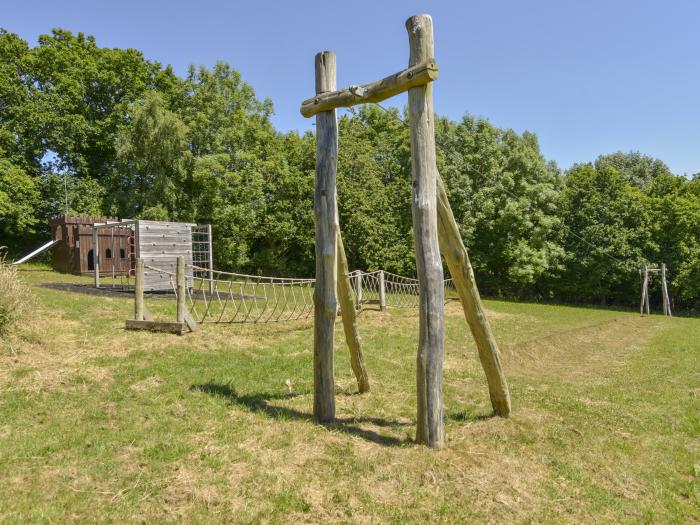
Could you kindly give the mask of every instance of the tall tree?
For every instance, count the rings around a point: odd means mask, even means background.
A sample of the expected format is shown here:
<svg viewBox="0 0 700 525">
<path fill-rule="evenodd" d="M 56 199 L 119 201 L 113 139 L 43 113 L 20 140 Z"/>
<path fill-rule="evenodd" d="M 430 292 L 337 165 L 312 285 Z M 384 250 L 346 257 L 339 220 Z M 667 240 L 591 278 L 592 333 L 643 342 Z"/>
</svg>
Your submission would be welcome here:
<svg viewBox="0 0 700 525">
<path fill-rule="evenodd" d="M 163 97 L 158 92 L 149 92 L 142 101 L 133 104 L 130 110 L 131 118 L 129 123 L 121 128 L 117 138 L 117 165 L 111 186 L 120 188 L 119 192 L 110 194 L 110 199 L 121 216 L 148 218 L 166 220 L 179 218 L 182 201 L 182 190 L 191 161 L 191 154 L 187 146 L 187 128 L 178 116 L 164 107 Z"/>
</svg>

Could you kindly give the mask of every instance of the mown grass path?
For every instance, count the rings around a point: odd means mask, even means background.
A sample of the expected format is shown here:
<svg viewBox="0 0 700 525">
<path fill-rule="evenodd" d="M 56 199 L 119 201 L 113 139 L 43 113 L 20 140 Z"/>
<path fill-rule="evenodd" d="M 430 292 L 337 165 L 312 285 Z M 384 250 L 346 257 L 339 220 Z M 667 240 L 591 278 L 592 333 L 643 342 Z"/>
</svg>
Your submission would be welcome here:
<svg viewBox="0 0 700 525">
<path fill-rule="evenodd" d="M 365 312 L 359 317 L 372 392 L 358 396 L 340 327 L 337 331 L 336 370 L 338 423 L 324 427 L 312 422 L 312 325 L 307 321 L 268 325 L 205 326 L 201 333 L 184 336 L 127 332 L 122 328 L 133 307 L 129 298 L 87 295 L 43 286 L 47 283 L 83 281 L 46 271 L 26 271 L 21 277 L 34 285 L 36 311 L 15 336 L 0 342 L 0 521 L 10 523 L 65 522 L 398 523 L 412 522 L 691 523 L 700 521 L 700 321 L 604 310 L 486 301 L 512 389 L 514 413 L 510 421 L 491 417 L 485 380 L 458 304 L 447 306 L 445 394 L 448 447 L 438 452 L 414 445 L 416 317 L 414 311 Z"/>
</svg>

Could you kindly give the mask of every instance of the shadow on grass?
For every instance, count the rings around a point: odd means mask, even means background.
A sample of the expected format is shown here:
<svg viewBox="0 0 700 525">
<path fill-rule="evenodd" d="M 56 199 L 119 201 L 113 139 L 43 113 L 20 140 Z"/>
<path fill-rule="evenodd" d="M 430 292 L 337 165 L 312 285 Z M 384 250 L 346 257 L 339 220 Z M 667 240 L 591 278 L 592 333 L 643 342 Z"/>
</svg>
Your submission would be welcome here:
<svg viewBox="0 0 700 525">
<path fill-rule="evenodd" d="M 243 407 L 251 412 L 263 414 L 273 419 L 286 420 L 293 420 L 314 422 L 312 414 L 304 412 L 291 408 L 269 404 L 269 401 L 294 398 L 301 394 L 258 393 L 246 395 L 240 395 L 229 384 L 206 383 L 191 385 L 190 390 L 201 392 L 226 399 L 232 404 Z M 371 430 L 360 428 L 355 424 L 368 423 L 380 427 L 398 429 L 413 424 L 371 417 L 362 417 L 358 418 L 336 418 L 333 422 L 322 424 L 327 428 L 363 438 L 369 441 L 386 446 L 402 446 L 413 442 L 408 439 L 399 439 L 392 436 L 381 435 Z"/>
<path fill-rule="evenodd" d="M 96 288 L 91 284 L 63 282 L 50 282 L 38 284 L 38 287 L 66 292 L 70 292 L 93 296 L 108 297 L 125 297 L 133 295 L 133 286 L 129 285 L 121 285 L 113 287 L 109 285 L 104 285 L 100 288 Z"/>
</svg>

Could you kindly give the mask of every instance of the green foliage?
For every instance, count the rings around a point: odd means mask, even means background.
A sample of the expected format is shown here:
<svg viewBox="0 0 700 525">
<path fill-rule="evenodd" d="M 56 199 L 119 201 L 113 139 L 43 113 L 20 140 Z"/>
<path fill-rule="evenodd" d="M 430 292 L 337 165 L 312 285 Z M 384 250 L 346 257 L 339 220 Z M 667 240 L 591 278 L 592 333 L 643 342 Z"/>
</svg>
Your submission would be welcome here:
<svg viewBox="0 0 700 525">
<path fill-rule="evenodd" d="M 3 243 L 15 243 L 23 247 L 24 243 L 22 237 L 33 234 L 38 223 L 38 219 L 36 215 L 36 209 L 39 203 L 39 192 L 35 179 L 30 176 L 20 167 L 12 163 L 7 159 L 0 158 L 0 237 Z"/>
<path fill-rule="evenodd" d="M 650 260 L 646 257 L 657 249 L 651 234 L 653 220 L 647 199 L 639 189 L 626 182 L 618 170 L 608 165 L 598 169 L 587 163 L 572 168 L 567 175 L 566 187 L 562 195 L 562 213 L 566 220 L 568 230 L 564 246 L 568 253 L 567 268 L 561 278 L 561 289 L 575 299 L 593 300 L 600 299 L 604 301 L 609 297 L 628 298 L 635 294 L 639 277 L 636 271 Z"/>
<path fill-rule="evenodd" d="M 56 29 L 32 47 L 16 35 L 0 29 L 0 236 L 15 252 L 48 236 L 47 220 L 67 207 L 70 213 L 212 223 L 216 268 L 289 276 L 311 276 L 314 271 L 314 231 L 313 204 L 315 141 L 313 133 L 277 133 L 270 121 L 272 102 L 259 100 L 252 88 L 231 65 L 219 61 L 212 68 L 192 66 L 184 79 L 133 49 L 100 48 L 93 37 Z M 467 116 L 459 122 L 436 118 L 437 160 L 460 231 L 468 247 L 481 291 L 493 295 L 628 304 L 637 302 L 639 265 L 665 262 L 669 269 L 674 307 L 700 308 L 700 240 L 699 224 L 700 180 L 674 176 L 662 161 L 634 152 L 617 152 L 599 157 L 594 164 L 573 166 L 565 176 L 541 155 L 536 135 L 497 128 L 485 120 Z M 411 209 L 411 167 L 407 122 L 398 110 L 369 105 L 346 111 L 339 120 L 338 196 L 340 220 L 350 267 L 368 270 L 383 269 L 406 275 L 415 274 Z"/>
<path fill-rule="evenodd" d="M 559 269 L 563 253 L 560 243 L 562 220 L 557 209 L 558 194 L 562 184 L 557 167 L 545 161 L 540 152 L 536 137 L 527 132 L 521 136 L 510 130 L 499 130 L 484 120 L 466 117 L 458 125 L 446 119 L 439 119 L 436 130 L 440 171 L 448 188 L 451 204 L 466 243 L 472 254 L 472 261 L 483 289 L 492 293 L 519 294 L 534 290 L 537 283 Z"/>
<path fill-rule="evenodd" d="M 177 115 L 165 108 L 163 98 L 159 93 L 149 92 L 144 99 L 132 105 L 130 109 L 131 121 L 119 129 L 116 146 L 117 155 L 116 172 L 111 186 L 115 189 L 110 196 L 119 214 L 128 217 L 139 217 L 149 209 L 151 217 L 154 209 L 163 208 L 172 219 L 178 218 L 179 201 L 191 156 L 187 148 L 186 127 Z"/>
</svg>

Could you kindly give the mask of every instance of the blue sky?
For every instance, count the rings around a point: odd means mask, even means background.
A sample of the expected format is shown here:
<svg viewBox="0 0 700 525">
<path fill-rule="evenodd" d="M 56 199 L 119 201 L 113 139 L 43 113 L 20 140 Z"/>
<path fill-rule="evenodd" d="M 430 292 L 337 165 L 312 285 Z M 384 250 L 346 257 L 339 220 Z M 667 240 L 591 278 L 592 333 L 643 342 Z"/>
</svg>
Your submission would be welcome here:
<svg viewBox="0 0 700 525">
<path fill-rule="evenodd" d="M 636 150 L 663 159 L 676 174 L 700 172 L 700 2 L 627 0 L 589 1 L 375 1 L 356 0 L 339 2 L 205 1 L 64 1 L 1 0 L 0 25 L 35 45 L 38 35 L 57 27 L 94 34 L 100 46 L 138 48 L 150 59 L 171 65 L 182 75 L 190 63 L 211 66 L 218 59 L 230 62 L 255 89 L 260 98 L 271 97 L 275 107 L 274 123 L 279 130 L 311 130 L 311 121 L 300 116 L 299 103 L 313 94 L 313 56 L 318 51 L 328 49 L 337 53 L 339 87 L 374 80 L 407 67 L 408 47 L 404 19 L 425 11 L 433 16 L 440 76 L 434 91 L 436 112 L 459 120 L 466 112 L 487 118 L 497 126 L 536 132 L 544 155 L 566 168 L 575 162 L 593 161 L 597 155 L 618 150 Z M 390 103 L 402 106 L 406 99 L 399 97 Z"/>
</svg>

